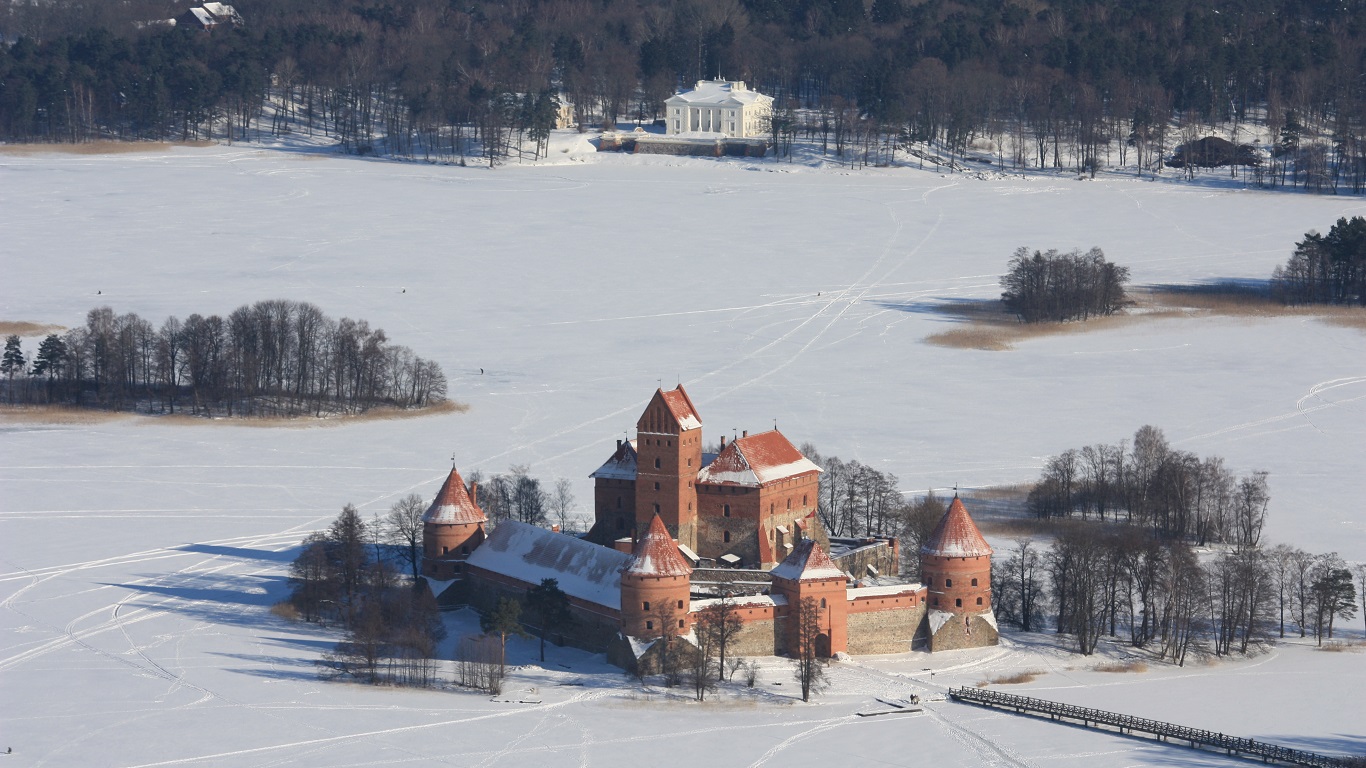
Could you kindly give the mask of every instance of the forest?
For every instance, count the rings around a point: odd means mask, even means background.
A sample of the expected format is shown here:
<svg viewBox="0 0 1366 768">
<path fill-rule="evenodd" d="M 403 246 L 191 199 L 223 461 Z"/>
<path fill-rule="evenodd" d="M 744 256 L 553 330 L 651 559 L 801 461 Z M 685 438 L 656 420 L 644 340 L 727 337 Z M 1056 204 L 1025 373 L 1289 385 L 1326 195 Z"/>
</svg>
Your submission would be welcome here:
<svg viewBox="0 0 1366 768">
<path fill-rule="evenodd" d="M 798 134 L 820 151 L 854 163 L 883 164 L 898 148 L 943 154 L 987 153 L 999 168 L 1054 168 L 1090 172 L 1109 165 L 1156 173 L 1177 148 L 1215 132 L 1235 145 L 1256 144 L 1225 171 L 1263 185 L 1358 193 L 1366 187 L 1366 80 L 1366 0 L 987 0 L 969 3 L 952 0 L 607 0 L 587 1 L 371 0 L 328 6 L 294 0 L 241 0 L 235 4 L 245 23 L 203 30 L 154 24 L 182 10 L 161 0 L 130 0 L 125 3 L 8 4 L 0 12 L 0 140 L 54 142 L 102 138 L 243 140 L 298 131 L 335 138 L 348 151 L 449 161 L 482 154 L 492 162 L 543 141 L 560 100 L 573 105 L 581 126 L 654 121 L 668 95 L 705 77 L 737 78 L 776 98 L 771 142 L 781 152 Z"/>
<path fill-rule="evenodd" d="M 171 315 L 158 327 L 135 313 L 117 314 L 109 306 L 89 310 L 85 324 L 61 335 L 49 334 L 32 354 L 24 351 L 20 337 L 8 336 L 0 365 L 6 403 L 57 404 L 151 413 L 241 416 L 316 416 L 364 412 L 376 406 L 405 408 L 429 406 L 446 400 L 446 379 L 437 363 L 417 356 L 407 347 L 390 343 L 383 329 L 371 329 L 366 320 L 332 319 L 311 303 L 269 299 L 240 307 L 227 316 L 193 314 L 182 320 Z"/>
</svg>

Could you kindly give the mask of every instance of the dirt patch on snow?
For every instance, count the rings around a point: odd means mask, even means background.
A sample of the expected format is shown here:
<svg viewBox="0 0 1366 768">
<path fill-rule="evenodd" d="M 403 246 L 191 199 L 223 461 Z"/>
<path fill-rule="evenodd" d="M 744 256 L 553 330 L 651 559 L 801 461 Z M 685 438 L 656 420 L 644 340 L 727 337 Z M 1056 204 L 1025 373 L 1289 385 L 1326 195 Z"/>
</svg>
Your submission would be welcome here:
<svg viewBox="0 0 1366 768">
<path fill-rule="evenodd" d="M 90 155 L 117 154 L 166 151 L 174 147 L 192 147 L 199 148 L 213 146 L 215 142 L 203 141 L 168 142 L 101 141 L 79 143 L 44 143 L 0 145 L 0 154 L 17 155 L 25 155 L 51 153 Z"/>
<path fill-rule="evenodd" d="M 0 321 L 0 334 L 5 336 L 16 335 L 23 337 L 46 335 L 66 331 L 65 327 L 60 325 L 36 323 L 24 321 Z"/>
</svg>

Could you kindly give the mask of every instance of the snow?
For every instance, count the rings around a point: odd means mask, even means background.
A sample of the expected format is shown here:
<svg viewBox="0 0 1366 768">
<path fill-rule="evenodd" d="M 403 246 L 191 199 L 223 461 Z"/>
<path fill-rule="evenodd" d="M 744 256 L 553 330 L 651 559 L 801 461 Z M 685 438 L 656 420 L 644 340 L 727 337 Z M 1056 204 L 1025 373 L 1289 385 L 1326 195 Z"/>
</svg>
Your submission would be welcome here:
<svg viewBox="0 0 1366 768">
<path fill-rule="evenodd" d="M 489 534 L 487 540 L 468 557 L 467 565 L 514 578 L 533 586 L 548 578 L 557 578 L 560 589 L 571 597 L 615 610 L 620 609 L 620 572 L 630 561 L 629 555 L 567 535 L 515 521 L 503 521 Z"/>
<path fill-rule="evenodd" d="M 849 588 L 847 592 L 851 600 L 863 597 L 873 597 L 912 594 L 923 588 L 920 583 L 909 583 L 864 587 Z"/>
<path fill-rule="evenodd" d="M 783 595 L 772 595 L 762 594 L 760 595 L 748 595 L 734 596 L 729 599 L 730 604 L 740 607 L 774 607 L 787 605 L 787 598 Z M 713 605 L 720 605 L 726 601 L 721 598 L 709 598 L 698 600 L 692 600 L 690 604 L 691 610 L 695 613 L 703 610 Z"/>
<path fill-rule="evenodd" d="M 1001 353 L 926 345 L 924 337 L 955 326 L 936 306 L 999 295 L 998 276 L 1015 247 L 1102 248 L 1142 285 L 1265 278 L 1307 231 L 1362 212 L 1362 199 L 1245 190 L 1209 175 L 1192 184 L 1106 175 L 1087 183 L 1057 177 L 976 179 L 903 169 L 858 171 L 768 161 L 587 154 L 581 135 L 557 134 L 552 165 L 491 170 L 335 157 L 303 147 L 223 146 L 108 155 L 0 154 L 0 319 L 75 325 L 102 303 L 149 319 L 228 312 L 245 302 L 281 297 L 313 302 L 333 317 L 363 318 L 446 370 L 452 395 L 471 410 L 421 419 L 355 421 L 326 428 L 97 417 L 55 424 L 0 421 L 0 735 L 20 765 L 158 764 L 316 766 L 401 763 L 617 765 L 638 761 L 805 766 L 900 763 L 1089 766 L 1226 765 L 1228 758 L 936 701 L 908 718 L 857 718 L 876 695 L 926 694 L 1028 669 L 1046 673 L 1009 691 L 1322 751 L 1366 751 L 1354 700 L 1366 682 L 1362 652 L 1325 653 L 1294 640 L 1252 658 L 1116 674 L 1093 670 L 1096 661 L 1133 658 L 1132 650 L 1105 641 L 1097 659 L 1058 650 L 1056 636 L 1007 633 L 1001 649 L 859 658 L 832 666 L 833 689 L 806 706 L 795 700 L 788 662 L 765 658 L 757 689 L 732 688 L 706 706 L 631 685 L 599 656 L 554 647 L 538 666 L 535 641 L 513 640 L 508 694 L 544 702 L 518 706 L 460 692 L 381 689 L 320 680 L 315 663 L 338 633 L 272 617 L 299 541 L 353 501 L 368 519 L 410 492 L 432 498 L 456 453 L 461 468 L 492 473 L 525 463 L 538 478 L 571 477 L 582 509 L 593 495 L 587 473 L 633 423 L 661 376 L 681 379 L 712 427 L 704 439 L 777 418 L 793 440 L 897 474 L 905 491 L 1030 482 L 1048 455 L 1158 425 L 1177 449 L 1222 456 L 1234 471 L 1270 470 L 1269 540 L 1366 561 L 1365 333 L 1304 318 L 1154 318 L 1100 331 L 1033 339 Z M 212 188 L 218 225 L 180 215 Z M 465 611 L 447 616 L 453 632 L 477 632 L 477 619 Z M 632 214 L 603 219 L 604 205 L 625 200 Z M 717 220 L 763 222 L 763 227 L 696 227 Z M 1361 639 L 1360 618 L 1342 634 Z"/>
</svg>

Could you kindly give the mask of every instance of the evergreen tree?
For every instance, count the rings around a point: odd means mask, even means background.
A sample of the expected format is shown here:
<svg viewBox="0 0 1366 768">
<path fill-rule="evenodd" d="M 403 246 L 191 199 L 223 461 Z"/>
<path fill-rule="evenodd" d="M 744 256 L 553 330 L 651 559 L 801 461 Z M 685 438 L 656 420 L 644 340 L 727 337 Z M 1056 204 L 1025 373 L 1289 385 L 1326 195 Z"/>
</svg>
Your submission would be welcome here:
<svg viewBox="0 0 1366 768">
<path fill-rule="evenodd" d="M 546 578 L 527 592 L 527 607 L 535 618 L 538 628 L 540 661 L 545 662 L 545 644 L 547 635 L 553 631 L 562 632 L 572 624 L 574 619 L 570 609 L 569 597 L 559 588 L 557 578 Z"/>
<path fill-rule="evenodd" d="M 23 373 L 26 369 L 26 359 L 21 347 L 21 339 L 16 335 L 11 335 L 6 338 L 3 357 L 0 361 L 0 373 L 4 374 L 9 381 L 10 397 L 12 402 L 14 398 L 13 391 L 13 380 L 16 375 Z"/>
</svg>

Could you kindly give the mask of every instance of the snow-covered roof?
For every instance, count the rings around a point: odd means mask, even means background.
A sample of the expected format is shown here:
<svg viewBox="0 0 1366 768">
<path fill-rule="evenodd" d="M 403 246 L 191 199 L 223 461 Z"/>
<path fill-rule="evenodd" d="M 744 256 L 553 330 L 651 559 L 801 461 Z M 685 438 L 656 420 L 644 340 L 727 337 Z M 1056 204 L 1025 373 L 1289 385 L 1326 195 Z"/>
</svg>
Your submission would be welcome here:
<svg viewBox="0 0 1366 768">
<path fill-rule="evenodd" d="M 769 572 L 773 577 L 794 581 L 805 581 L 838 578 L 847 579 L 846 574 L 838 568 L 814 539 L 803 539 L 779 565 Z"/>
<path fill-rule="evenodd" d="M 513 578 L 530 585 L 538 585 L 545 578 L 556 578 L 561 590 L 571 597 L 615 610 L 620 608 L 620 573 L 630 561 L 629 555 L 573 537 L 516 521 L 503 521 L 469 557 L 468 565 Z"/>
<path fill-rule="evenodd" d="M 747 595 L 731 597 L 729 602 L 736 607 L 750 608 L 755 607 L 770 607 L 787 605 L 787 598 L 783 595 Z M 713 605 L 718 605 L 724 602 L 722 598 L 709 598 L 690 601 L 690 608 L 695 613 Z"/>
<path fill-rule="evenodd" d="M 922 589 L 922 585 L 915 583 L 851 588 L 847 592 L 851 599 L 863 597 L 877 597 L 907 594 L 913 594 Z"/>
<path fill-rule="evenodd" d="M 487 517 L 471 495 L 467 492 L 465 484 L 457 470 L 453 467 L 445 482 L 423 517 L 424 523 L 445 524 L 474 524 L 486 522 Z"/>
<path fill-rule="evenodd" d="M 218 23 L 213 14 L 201 7 L 193 7 L 188 9 L 189 11 L 200 24 L 206 27 L 212 26 Z"/>
<path fill-rule="evenodd" d="M 600 479 L 635 480 L 637 476 L 638 462 L 635 440 L 620 441 L 615 452 L 606 462 L 589 476 L 593 478 Z"/>
<path fill-rule="evenodd" d="M 993 551 L 982 535 L 959 498 L 955 495 L 950 507 L 932 533 L 920 547 L 921 554 L 945 557 L 966 557 L 989 556 Z"/>
<path fill-rule="evenodd" d="M 743 81 L 718 80 L 698 80 L 694 89 L 676 94 L 665 101 L 666 105 L 738 107 L 754 104 L 765 104 L 773 102 L 771 97 L 748 89 Z"/>
<path fill-rule="evenodd" d="M 692 572 L 692 567 L 680 552 L 678 545 L 669 534 L 659 515 L 655 513 L 645 534 L 637 541 L 625 572 L 641 576 L 689 576 Z"/>
<path fill-rule="evenodd" d="M 822 470 L 798 451 L 777 429 L 739 438 L 728 444 L 713 461 L 699 471 L 698 482 L 713 484 L 730 484 L 754 487 L 780 480 Z"/>
</svg>

